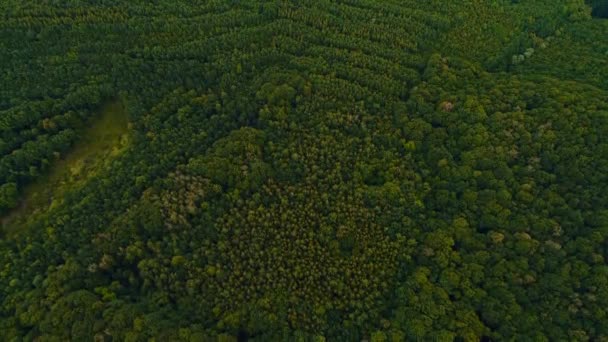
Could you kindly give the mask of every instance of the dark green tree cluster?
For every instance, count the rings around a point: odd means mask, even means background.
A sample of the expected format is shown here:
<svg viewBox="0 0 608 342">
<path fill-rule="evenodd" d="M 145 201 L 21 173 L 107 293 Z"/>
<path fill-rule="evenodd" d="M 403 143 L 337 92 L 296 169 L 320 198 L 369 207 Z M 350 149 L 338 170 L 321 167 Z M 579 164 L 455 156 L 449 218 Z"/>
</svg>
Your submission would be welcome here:
<svg viewBox="0 0 608 342">
<path fill-rule="evenodd" d="M 345 341 L 608 341 L 608 99 L 608 36 L 602 14 L 602 1 L 566 0 L 511 1 L 377 0 L 252 1 L 29 1 L 7 0 L 0 3 L 0 218 L 0 339 L 10 341 L 242 341 L 246 340 Z M 104 104 L 119 99 L 128 113 L 130 142 L 123 152 L 112 156 L 50 208 L 17 220 L 9 219 L 27 199 L 23 189 L 50 170 L 72 150 Z"/>
<path fill-rule="evenodd" d="M 601 18 L 608 18 L 608 3 L 604 1 L 600 0 L 588 0 L 586 1 L 592 9 L 592 14 L 594 17 Z"/>
</svg>

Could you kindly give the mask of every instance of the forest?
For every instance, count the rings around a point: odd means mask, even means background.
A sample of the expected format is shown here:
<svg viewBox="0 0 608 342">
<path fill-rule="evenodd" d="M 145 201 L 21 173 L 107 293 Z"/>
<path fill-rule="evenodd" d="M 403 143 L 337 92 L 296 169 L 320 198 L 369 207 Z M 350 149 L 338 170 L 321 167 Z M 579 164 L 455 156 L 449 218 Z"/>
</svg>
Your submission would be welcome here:
<svg viewBox="0 0 608 342">
<path fill-rule="evenodd" d="M 119 341 L 314 341 L 589 341 L 608 342 L 608 0 L 153 0 L 2 0 L 0 12 L 0 341 Z"/>
</svg>

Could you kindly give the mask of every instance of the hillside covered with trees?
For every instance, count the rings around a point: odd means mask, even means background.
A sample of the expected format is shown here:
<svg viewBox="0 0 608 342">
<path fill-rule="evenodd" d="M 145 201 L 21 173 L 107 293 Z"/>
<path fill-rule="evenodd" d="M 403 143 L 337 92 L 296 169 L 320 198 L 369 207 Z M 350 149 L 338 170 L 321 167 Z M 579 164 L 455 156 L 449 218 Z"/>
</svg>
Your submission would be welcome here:
<svg viewBox="0 0 608 342">
<path fill-rule="evenodd" d="M 604 0 L 249 0 L 82 0 L 60 1 L 3 0 L 0 4 L 0 341 L 528 341 L 608 341 L 608 3 Z"/>
</svg>

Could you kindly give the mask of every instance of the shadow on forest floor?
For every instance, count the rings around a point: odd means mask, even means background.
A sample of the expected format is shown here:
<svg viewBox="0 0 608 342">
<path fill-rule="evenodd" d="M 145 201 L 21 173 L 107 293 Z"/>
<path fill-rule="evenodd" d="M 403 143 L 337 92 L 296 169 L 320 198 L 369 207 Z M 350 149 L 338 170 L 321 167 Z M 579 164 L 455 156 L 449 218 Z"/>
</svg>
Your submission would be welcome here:
<svg viewBox="0 0 608 342">
<path fill-rule="evenodd" d="M 592 15 L 594 18 L 603 19 L 608 19 L 608 0 L 588 0 L 588 2 L 592 9 Z"/>
</svg>

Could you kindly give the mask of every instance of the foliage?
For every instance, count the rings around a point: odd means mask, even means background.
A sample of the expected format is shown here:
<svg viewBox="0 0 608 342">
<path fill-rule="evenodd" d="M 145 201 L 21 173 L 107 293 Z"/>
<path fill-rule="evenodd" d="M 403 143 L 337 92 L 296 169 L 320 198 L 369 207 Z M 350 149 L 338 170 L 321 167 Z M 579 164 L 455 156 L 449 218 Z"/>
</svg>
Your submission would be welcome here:
<svg viewBox="0 0 608 342">
<path fill-rule="evenodd" d="M 581 0 L 417 1 L 331 0 L 297 1 L 98 1 L 40 2 L 7 0 L 0 3 L 0 78 L 0 210 L 3 228 L 0 244 L 0 330 L 5 340 L 187 341 L 236 340 L 357 341 L 608 340 L 608 140 L 607 29 L 600 4 Z"/>
</svg>

